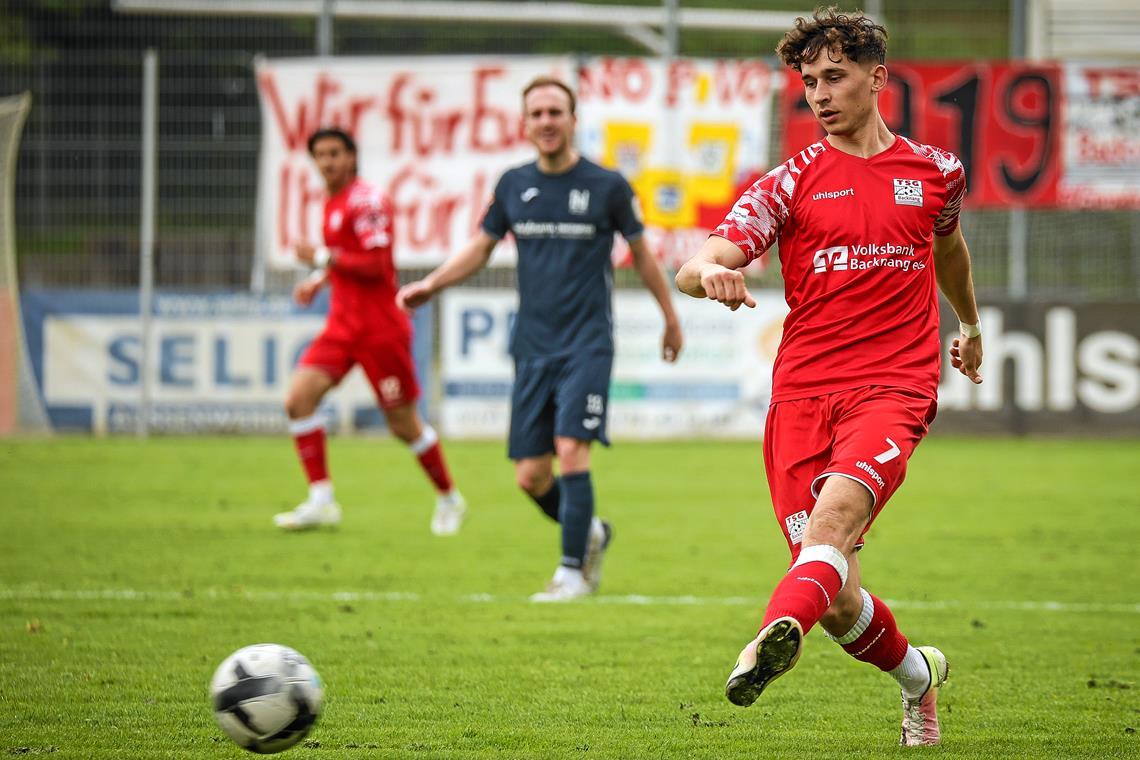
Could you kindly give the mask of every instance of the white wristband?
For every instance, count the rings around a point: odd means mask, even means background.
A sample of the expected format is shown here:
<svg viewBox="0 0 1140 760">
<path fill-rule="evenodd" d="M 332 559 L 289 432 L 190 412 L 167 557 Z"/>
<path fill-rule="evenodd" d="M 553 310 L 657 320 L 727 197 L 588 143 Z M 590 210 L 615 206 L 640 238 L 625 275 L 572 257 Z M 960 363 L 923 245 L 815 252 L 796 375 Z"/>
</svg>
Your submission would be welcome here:
<svg viewBox="0 0 1140 760">
<path fill-rule="evenodd" d="M 314 250 L 313 263 L 314 267 L 321 269 L 327 268 L 331 261 L 332 255 L 330 250 L 326 247 L 321 247 Z"/>
<path fill-rule="evenodd" d="M 980 323 L 972 324 L 967 324 L 963 322 L 960 322 L 960 334 L 967 338 L 974 338 L 981 335 Z"/>
</svg>

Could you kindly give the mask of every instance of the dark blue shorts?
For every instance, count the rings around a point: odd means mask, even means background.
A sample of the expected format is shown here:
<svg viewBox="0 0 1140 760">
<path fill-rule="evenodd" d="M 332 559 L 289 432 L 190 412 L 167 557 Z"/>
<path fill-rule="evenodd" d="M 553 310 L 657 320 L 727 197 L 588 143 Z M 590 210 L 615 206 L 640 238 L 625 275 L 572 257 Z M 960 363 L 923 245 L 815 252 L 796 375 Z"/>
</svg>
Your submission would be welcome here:
<svg viewBox="0 0 1140 760">
<path fill-rule="evenodd" d="M 511 416 L 508 456 L 515 460 L 554 453 L 554 437 L 565 437 L 588 441 L 597 440 L 608 446 L 606 434 L 609 389 L 613 358 L 612 353 L 595 353 L 572 357 L 516 359 L 511 400 Z"/>
</svg>

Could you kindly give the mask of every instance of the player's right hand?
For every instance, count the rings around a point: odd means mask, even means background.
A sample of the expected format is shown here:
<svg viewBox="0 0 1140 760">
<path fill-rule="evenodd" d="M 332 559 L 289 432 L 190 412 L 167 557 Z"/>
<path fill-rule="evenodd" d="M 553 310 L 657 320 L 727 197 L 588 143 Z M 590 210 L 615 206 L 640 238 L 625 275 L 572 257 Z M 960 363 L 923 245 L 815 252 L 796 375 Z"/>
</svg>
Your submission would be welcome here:
<svg viewBox="0 0 1140 760">
<path fill-rule="evenodd" d="M 398 307 L 407 310 L 415 309 L 430 300 L 434 292 L 430 286 L 423 280 L 418 280 L 401 287 L 396 296 L 396 302 Z"/>
<path fill-rule="evenodd" d="M 733 311 L 744 305 L 753 309 L 756 305 L 756 301 L 747 289 L 744 276 L 742 272 L 718 265 L 708 269 L 701 275 L 700 284 L 705 293 L 707 298 L 722 303 Z"/>
</svg>

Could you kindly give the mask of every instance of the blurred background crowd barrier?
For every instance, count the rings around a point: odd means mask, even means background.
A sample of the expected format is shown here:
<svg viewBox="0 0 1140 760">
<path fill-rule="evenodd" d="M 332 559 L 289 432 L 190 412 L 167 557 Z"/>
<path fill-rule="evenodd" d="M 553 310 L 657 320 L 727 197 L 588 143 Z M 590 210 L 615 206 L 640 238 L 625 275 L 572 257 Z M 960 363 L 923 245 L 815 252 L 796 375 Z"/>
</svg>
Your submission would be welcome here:
<svg viewBox="0 0 1140 760">
<path fill-rule="evenodd" d="M 447 139 L 447 98 L 460 97 L 487 120 L 516 118 L 519 83 L 545 70 L 565 75 L 580 91 L 579 139 L 586 154 L 623 170 L 638 190 L 657 251 L 671 268 L 688 256 L 741 188 L 820 136 L 797 85 L 771 54 L 785 27 L 811 7 L 760 1 L 602 3 L 566 18 L 529 3 L 149 0 L 24 0 L 0 10 L 0 96 L 31 94 L 0 113 L 0 146 L 13 148 L 0 173 L 11 185 L 2 217 L 4 326 L 0 331 L 0 430 L 279 430 L 276 405 L 293 358 L 320 320 L 290 307 L 285 296 L 296 275 L 281 254 L 319 219 L 320 186 L 296 138 L 327 118 L 350 119 L 352 94 L 358 93 L 363 175 L 400 193 L 402 278 L 418 277 L 462 241 L 500 170 L 529 157 L 529 148 L 507 129 L 495 150 L 438 156 L 415 150 L 415 140 Z M 882 107 L 893 130 L 958 152 L 972 182 L 963 224 L 974 261 L 979 300 L 986 308 L 988 385 L 973 391 L 945 378 L 939 425 L 966 430 L 1136 433 L 1140 426 L 1140 15 L 1128 0 L 968 0 L 944 5 L 913 0 L 880 0 L 865 9 L 888 26 L 891 85 Z M 766 405 L 767 385 L 748 378 L 769 364 L 778 336 L 780 273 L 775 255 L 748 272 L 756 288 L 772 288 L 773 310 L 741 328 L 738 347 L 700 348 L 709 311 L 690 311 L 689 355 L 677 374 L 641 364 L 621 378 L 621 345 L 636 356 L 652 320 L 618 321 L 620 387 L 629 407 L 614 406 L 619 435 L 746 435 L 739 422 Z M 501 351 L 473 365 L 479 342 L 497 334 L 502 291 L 515 283 L 509 249 L 451 301 L 420 316 L 421 362 L 434 416 L 453 434 L 495 435 L 505 391 Z M 144 245 L 144 56 L 149 48 L 156 58 L 153 257 Z M 331 413 L 349 430 L 374 424 L 366 388 L 347 389 Z M 722 362 L 725 378 L 706 377 L 692 362 Z M 449 76 L 471 80 L 457 97 L 443 86 Z M 619 269 L 618 288 L 638 286 L 636 275 Z M 152 264 L 154 295 L 138 290 Z M 450 334 L 472 336 L 453 351 L 446 342 Z M 138 313 L 154 297 L 142 334 Z M 442 184 L 463 175 L 452 197 Z M 415 90 L 417 82 L 433 82 L 439 91 Z M 397 147 L 401 113 L 407 139 Z"/>
</svg>

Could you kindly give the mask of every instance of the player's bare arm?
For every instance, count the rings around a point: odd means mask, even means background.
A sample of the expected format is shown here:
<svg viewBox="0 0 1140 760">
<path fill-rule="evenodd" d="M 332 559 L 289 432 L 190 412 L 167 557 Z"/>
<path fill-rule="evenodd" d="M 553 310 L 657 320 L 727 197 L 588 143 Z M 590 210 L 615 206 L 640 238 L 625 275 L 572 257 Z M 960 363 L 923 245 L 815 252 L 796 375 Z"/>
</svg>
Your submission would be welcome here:
<svg viewBox="0 0 1140 760">
<path fill-rule="evenodd" d="M 293 292 L 294 299 L 300 306 L 305 307 L 309 306 L 312 302 L 316 295 L 327 282 L 328 276 L 327 270 L 321 269 L 315 271 L 295 286 Z"/>
<path fill-rule="evenodd" d="M 723 304 L 734 311 L 743 305 L 753 309 L 757 303 L 747 288 L 744 276 L 739 270 L 747 264 L 747 258 L 738 246 L 722 237 L 714 235 L 707 239 L 698 253 L 681 267 L 674 280 L 681 291 L 695 298 L 708 298 Z"/>
<path fill-rule="evenodd" d="M 397 304 L 403 309 L 414 309 L 424 304 L 438 292 L 466 279 L 486 265 L 498 240 L 481 229 L 468 245 L 422 279 L 403 286 L 396 295 Z"/>
<path fill-rule="evenodd" d="M 665 327 L 662 340 L 662 358 L 668 362 L 675 362 L 679 356 L 683 343 L 683 337 L 680 322 L 675 312 L 663 271 L 645 241 L 643 236 L 629 243 L 635 267 L 645 285 L 657 302 L 662 312 L 665 322 Z"/>
<path fill-rule="evenodd" d="M 294 255 L 298 262 L 308 265 L 313 265 L 315 260 L 316 251 L 316 247 L 309 243 L 302 242 L 294 245 Z"/>
<path fill-rule="evenodd" d="M 935 237 L 933 248 L 936 278 L 940 289 L 947 298 L 963 326 L 962 333 L 953 342 L 950 351 L 952 366 L 977 385 L 983 381 L 978 371 L 982 361 L 982 341 L 980 333 L 972 335 L 971 326 L 979 325 L 979 316 L 973 288 L 969 251 L 960 226 L 949 235 Z"/>
</svg>

